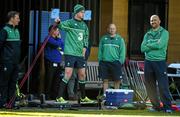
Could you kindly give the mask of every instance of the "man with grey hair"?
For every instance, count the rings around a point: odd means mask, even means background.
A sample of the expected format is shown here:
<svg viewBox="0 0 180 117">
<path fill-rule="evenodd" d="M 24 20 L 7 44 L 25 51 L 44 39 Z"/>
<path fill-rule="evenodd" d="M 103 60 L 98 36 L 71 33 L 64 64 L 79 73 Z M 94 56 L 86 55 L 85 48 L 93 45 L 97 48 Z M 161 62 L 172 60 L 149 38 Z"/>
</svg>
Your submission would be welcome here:
<svg viewBox="0 0 180 117">
<path fill-rule="evenodd" d="M 159 111 L 163 110 L 163 111 L 168 113 L 172 113 L 171 106 L 171 102 L 168 79 L 167 74 L 166 55 L 167 48 L 168 44 L 169 37 L 169 33 L 167 30 L 160 26 L 161 21 L 158 15 L 152 15 L 150 18 L 150 24 L 152 28 L 145 34 L 143 41 L 141 45 L 141 50 L 145 55 L 145 70 L 144 68 L 145 76 L 145 84 L 147 92 L 148 95 L 153 106 L 153 107 L 148 110 L 152 111 Z M 163 104 L 163 108 L 160 107 L 160 102 L 164 103 Z M 159 93 L 157 92 L 158 90 L 159 92 Z"/>
</svg>

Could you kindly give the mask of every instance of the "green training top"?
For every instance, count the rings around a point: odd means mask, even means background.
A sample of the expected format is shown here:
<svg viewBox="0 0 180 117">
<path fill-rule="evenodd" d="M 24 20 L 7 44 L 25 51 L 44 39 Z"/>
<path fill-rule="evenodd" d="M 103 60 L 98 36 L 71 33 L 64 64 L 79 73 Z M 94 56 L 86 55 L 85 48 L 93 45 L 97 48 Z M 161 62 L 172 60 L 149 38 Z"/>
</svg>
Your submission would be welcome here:
<svg viewBox="0 0 180 117">
<path fill-rule="evenodd" d="M 98 59 L 99 61 L 103 61 L 112 62 L 117 60 L 120 61 L 121 64 L 123 64 L 125 60 L 125 46 L 124 39 L 119 35 L 117 33 L 115 37 L 110 37 L 110 35 L 105 35 L 101 38 L 99 46 L 98 55 Z"/>
<path fill-rule="evenodd" d="M 89 33 L 88 28 L 84 21 L 80 21 L 75 19 L 70 19 L 65 21 L 64 21 L 59 24 L 58 27 L 61 29 L 66 31 L 65 45 L 64 50 L 64 54 L 67 55 L 79 56 L 83 56 L 83 48 L 86 47 L 87 49 L 88 45 Z"/>
<path fill-rule="evenodd" d="M 16 28 L 10 28 L 9 26 L 5 26 L 4 29 L 5 30 L 7 31 L 7 37 L 6 41 L 20 41 L 20 37 L 19 30 Z"/>
<path fill-rule="evenodd" d="M 165 29 L 162 27 L 161 26 L 158 30 L 154 31 L 152 29 L 147 32 L 144 37 L 143 41 L 141 45 L 141 51 L 145 53 L 145 59 L 147 60 L 154 61 L 158 61 L 165 60 L 166 58 L 166 53 L 168 44 L 169 36 L 169 32 Z"/>
<path fill-rule="evenodd" d="M 17 27 L 13 27 L 13 26 L 9 24 L 5 24 L 7 25 L 1 30 L 0 37 L 1 35 L 0 40 L 2 44 L 0 46 L 1 50 L 0 51 L 0 62 L 5 63 L 11 63 L 18 64 L 20 59 L 21 51 L 21 43 L 19 29 L 18 31 Z"/>
</svg>

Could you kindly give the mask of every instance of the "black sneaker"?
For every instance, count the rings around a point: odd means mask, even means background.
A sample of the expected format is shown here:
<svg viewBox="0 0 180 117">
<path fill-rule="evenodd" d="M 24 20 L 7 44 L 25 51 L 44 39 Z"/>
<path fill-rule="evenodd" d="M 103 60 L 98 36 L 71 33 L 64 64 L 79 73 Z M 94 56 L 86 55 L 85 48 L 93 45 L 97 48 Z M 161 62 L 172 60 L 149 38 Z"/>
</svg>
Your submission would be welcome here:
<svg viewBox="0 0 180 117">
<path fill-rule="evenodd" d="M 99 95 L 101 96 L 97 96 L 97 100 L 101 100 L 101 101 L 105 100 L 106 97 L 103 95 Z"/>
</svg>

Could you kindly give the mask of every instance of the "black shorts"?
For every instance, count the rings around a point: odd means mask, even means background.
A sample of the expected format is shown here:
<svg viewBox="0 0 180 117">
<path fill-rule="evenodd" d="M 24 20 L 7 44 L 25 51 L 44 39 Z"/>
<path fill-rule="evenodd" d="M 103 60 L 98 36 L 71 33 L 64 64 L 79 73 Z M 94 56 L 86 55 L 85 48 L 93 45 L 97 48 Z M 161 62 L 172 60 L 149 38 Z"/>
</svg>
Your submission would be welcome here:
<svg viewBox="0 0 180 117">
<path fill-rule="evenodd" d="M 74 68 L 74 67 L 79 68 L 85 68 L 85 61 L 84 57 L 75 56 L 69 55 L 65 55 L 65 67 L 69 67 Z"/>
<path fill-rule="evenodd" d="M 117 80 L 121 80 L 122 79 L 122 75 L 121 66 L 122 66 L 120 62 L 118 61 L 110 62 L 100 61 L 99 66 L 99 74 L 100 78 L 105 79 L 111 79 L 116 81 Z"/>
</svg>

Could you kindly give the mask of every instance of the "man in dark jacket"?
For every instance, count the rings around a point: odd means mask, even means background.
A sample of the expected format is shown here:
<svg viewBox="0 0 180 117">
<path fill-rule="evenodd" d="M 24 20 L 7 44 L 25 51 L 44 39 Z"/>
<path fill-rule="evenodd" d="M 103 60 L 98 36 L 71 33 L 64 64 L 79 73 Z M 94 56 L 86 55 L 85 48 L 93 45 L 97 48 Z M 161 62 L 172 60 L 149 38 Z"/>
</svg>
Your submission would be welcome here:
<svg viewBox="0 0 180 117">
<path fill-rule="evenodd" d="M 9 101 L 15 94 L 16 85 L 19 71 L 18 66 L 20 58 L 20 48 L 21 43 L 19 29 L 18 31 L 17 26 L 19 23 L 20 22 L 19 13 L 15 11 L 11 11 L 7 14 L 7 18 L 8 22 L 7 23 L 0 32 L 0 108 L 5 107 L 6 105 Z M 10 106 L 11 107 L 14 105 Z"/>
</svg>

